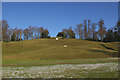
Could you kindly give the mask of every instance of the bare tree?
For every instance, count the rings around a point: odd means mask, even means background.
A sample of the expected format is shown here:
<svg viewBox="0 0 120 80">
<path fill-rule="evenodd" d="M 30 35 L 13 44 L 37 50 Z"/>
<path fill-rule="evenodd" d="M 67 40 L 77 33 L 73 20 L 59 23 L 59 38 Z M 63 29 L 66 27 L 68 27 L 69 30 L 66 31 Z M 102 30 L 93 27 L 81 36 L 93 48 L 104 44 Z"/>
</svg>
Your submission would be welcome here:
<svg viewBox="0 0 120 80">
<path fill-rule="evenodd" d="M 19 41 L 20 39 L 20 32 L 21 34 L 20 29 L 16 29 L 16 40 Z"/>
<path fill-rule="evenodd" d="M 63 29 L 62 32 L 66 33 L 64 34 L 65 38 L 68 38 L 68 34 L 69 36 L 68 31 L 67 29 Z"/>
<path fill-rule="evenodd" d="M 88 20 L 88 39 L 92 38 L 91 37 L 91 31 L 90 24 L 91 26 L 90 22 L 92 21 Z"/>
<path fill-rule="evenodd" d="M 64 34 L 65 38 L 75 38 L 75 34 L 73 30 L 72 31 L 72 27 L 68 28 L 70 29 L 63 29 L 62 31 Z"/>
<path fill-rule="evenodd" d="M 22 29 L 19 29 L 20 35 L 20 42 L 22 39 Z"/>
<path fill-rule="evenodd" d="M 28 28 L 29 33 L 30 35 L 30 39 L 31 39 L 33 34 L 32 30 L 32 26 L 30 25 Z"/>
<path fill-rule="evenodd" d="M 117 40 L 120 41 L 120 19 L 117 23 L 117 26 L 118 38 Z"/>
<path fill-rule="evenodd" d="M 103 42 L 103 38 L 106 32 L 106 28 L 104 26 L 104 20 L 102 19 L 98 22 L 99 28 L 98 33 L 101 39 L 101 42 Z"/>
<path fill-rule="evenodd" d="M 9 38 L 8 31 L 9 26 L 6 20 L 3 20 L 2 23 L 2 38 L 4 41 L 8 41 Z"/>
<path fill-rule="evenodd" d="M 94 23 L 92 23 L 92 30 L 93 40 L 95 40 L 95 36 L 96 24 Z"/>
<path fill-rule="evenodd" d="M 94 41 L 95 39 L 96 41 L 100 39 L 98 37 L 98 33 L 99 32 L 95 31 L 94 37 Z"/>
<path fill-rule="evenodd" d="M 86 40 L 87 38 L 87 20 L 84 20 L 84 26 L 83 24 L 84 28 L 84 36 Z"/>
<path fill-rule="evenodd" d="M 25 28 L 23 32 L 24 34 L 24 39 L 27 40 L 28 40 L 29 36 L 29 32 L 27 28 L 26 29 Z"/>
<path fill-rule="evenodd" d="M 41 37 L 43 32 L 44 32 L 44 28 L 42 27 L 39 28 L 40 33 L 40 37 Z"/>
<path fill-rule="evenodd" d="M 17 29 L 16 33 L 17 39 L 17 41 L 21 41 L 22 39 L 22 29 Z"/>
<path fill-rule="evenodd" d="M 37 27 L 37 31 L 36 29 L 37 35 L 37 39 L 41 38 L 40 37 L 40 33 L 42 33 L 40 31 L 40 27 Z"/>
<path fill-rule="evenodd" d="M 8 31 L 9 37 L 9 41 L 11 41 L 11 37 L 13 33 L 13 29 L 11 27 Z"/>
<path fill-rule="evenodd" d="M 16 41 L 17 40 L 16 37 L 17 35 L 16 31 L 17 33 L 17 28 L 13 29 L 12 41 Z"/>
<path fill-rule="evenodd" d="M 49 33 L 49 30 L 48 32 L 47 27 L 42 34 L 43 34 L 43 38 L 47 38 Z"/>
<path fill-rule="evenodd" d="M 72 27 L 71 26 L 68 30 L 69 38 L 75 38 L 75 34 L 73 30 L 72 31 Z"/>
<path fill-rule="evenodd" d="M 82 29 L 83 25 L 82 24 L 78 24 L 77 26 L 76 24 L 76 29 L 75 30 L 78 35 L 79 35 L 79 39 L 82 39 L 82 35 L 83 35 Z"/>
<path fill-rule="evenodd" d="M 37 26 L 35 26 L 33 27 L 34 33 L 34 39 L 37 39 L 37 35 L 36 37 L 37 33 Z"/>
<path fill-rule="evenodd" d="M 79 37 L 79 34 L 77 29 L 75 28 L 74 27 L 74 31 L 77 38 Z"/>
</svg>

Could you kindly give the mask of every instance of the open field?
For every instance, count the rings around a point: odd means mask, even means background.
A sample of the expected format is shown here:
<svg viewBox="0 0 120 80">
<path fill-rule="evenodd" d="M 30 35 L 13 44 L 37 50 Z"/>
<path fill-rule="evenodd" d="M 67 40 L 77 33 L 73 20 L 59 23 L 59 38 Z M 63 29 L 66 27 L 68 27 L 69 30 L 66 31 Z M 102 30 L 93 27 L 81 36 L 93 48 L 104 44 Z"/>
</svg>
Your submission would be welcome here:
<svg viewBox="0 0 120 80">
<path fill-rule="evenodd" d="M 102 42 L 97 42 L 84 40 L 70 39 L 61 39 L 57 41 L 54 39 L 39 39 L 37 40 L 32 40 L 17 42 L 19 41 L 13 42 L 3 42 L 2 45 L 2 56 L 3 74 L 3 78 L 13 77 L 14 78 L 23 78 L 21 77 L 28 78 L 33 78 L 31 77 L 38 78 L 59 78 L 64 77 L 64 78 L 68 77 L 75 78 L 117 78 L 118 76 L 118 60 L 117 56 L 118 52 L 118 42 L 104 43 L 102 43 L 103 44 L 108 47 L 111 49 L 109 49 L 103 46 L 101 46 L 101 43 Z M 67 47 L 65 48 L 64 49 L 64 44 L 67 44 Z"/>
<path fill-rule="evenodd" d="M 70 39 L 61 39 L 58 41 L 57 41 L 54 39 L 40 39 L 36 40 L 32 40 L 17 42 L 18 41 L 14 42 L 3 42 L 2 46 L 2 50 L 3 56 L 2 54 L 3 60 L 3 64 L 5 60 L 38 60 L 42 59 L 47 60 L 60 60 L 83 59 L 88 59 L 92 58 L 90 59 L 97 58 L 104 58 L 115 57 L 114 53 L 115 54 L 117 54 L 118 51 L 106 49 L 106 48 L 100 45 L 102 43 L 100 42 L 96 42 L 84 40 Z M 64 48 L 64 44 L 67 44 L 68 47 L 66 48 Z M 119 46 L 116 44 L 114 44 L 114 46 Z M 105 45 L 110 43 L 104 43 Z"/>
<path fill-rule="evenodd" d="M 19 41 L 13 42 L 3 42 L 2 45 L 2 53 L 3 66 L 9 66 L 26 65 L 32 66 L 30 65 L 39 65 L 56 64 L 72 64 L 89 63 L 107 62 L 115 62 L 119 60 L 107 59 L 105 58 L 114 58 L 118 52 L 118 45 L 117 43 L 119 42 L 103 43 L 102 44 L 103 44 L 107 46 L 108 47 L 115 49 L 115 50 L 106 49 L 106 48 L 100 45 L 102 43 L 100 42 L 97 42 L 84 40 L 70 39 L 61 39 L 57 41 L 54 39 L 39 39 L 35 40 L 30 40 L 18 42 Z M 64 44 L 67 44 L 68 47 L 64 48 Z"/>
<path fill-rule="evenodd" d="M 79 59 L 65 60 L 5 60 L 3 64 L 3 66 L 15 66 L 22 67 L 25 66 L 23 67 L 37 66 L 51 65 L 62 64 L 91 64 L 89 63 L 93 64 L 100 63 L 115 62 L 118 62 L 118 58 L 99 58 L 95 59 Z"/>
</svg>

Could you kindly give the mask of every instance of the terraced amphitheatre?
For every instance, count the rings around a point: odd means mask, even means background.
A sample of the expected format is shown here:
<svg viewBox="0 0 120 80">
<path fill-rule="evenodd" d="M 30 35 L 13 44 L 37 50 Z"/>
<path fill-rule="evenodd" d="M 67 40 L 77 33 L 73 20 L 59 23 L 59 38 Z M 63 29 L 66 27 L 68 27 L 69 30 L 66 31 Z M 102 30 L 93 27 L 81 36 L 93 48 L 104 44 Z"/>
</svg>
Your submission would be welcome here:
<svg viewBox="0 0 120 80">
<path fill-rule="evenodd" d="M 6 78 L 13 74 L 13 77 L 28 77 L 29 79 L 30 75 L 31 75 L 31 77 L 39 78 L 40 77 L 60 77 L 60 75 L 62 75 L 61 77 L 65 77 L 84 78 L 84 77 L 89 78 L 99 77 L 106 78 L 114 78 L 118 77 L 118 44 L 119 42 L 102 43 L 100 42 L 84 40 L 72 39 L 60 39 L 57 41 L 54 39 L 37 39 L 35 40 L 30 40 L 10 42 L 3 42 L 2 45 L 2 57 L 3 73 L 3 78 Z M 34 76 L 34 74 L 30 74 L 30 72 L 26 72 L 33 67 L 33 72 L 37 71 L 35 74 L 39 74 L 36 76 Z M 56 66 L 55 70 L 54 68 L 53 71 L 54 75 L 48 71 L 46 72 L 46 70 L 44 69 L 51 70 L 52 67 L 54 67 Z M 96 65 L 100 67 L 95 67 L 95 69 L 88 70 L 90 66 L 92 69 L 93 67 L 91 66 L 96 66 Z M 64 44 L 68 45 L 67 46 L 65 49 Z M 18 76 L 25 74 L 26 74 L 26 76 Z M 69 74 L 71 70 L 71 74 L 67 75 L 68 72 Z M 112 68 L 115 70 L 110 70 Z M 47 74 L 48 75 L 44 76 L 46 73 Z M 96 76 L 92 76 L 95 74 L 96 74 Z M 6 74 L 6 70 L 8 71 Z M 16 73 L 13 71 L 17 71 Z M 43 75 L 41 75 L 43 73 L 45 74 Z M 62 70 L 63 68 L 64 70 L 64 71 Z"/>
</svg>

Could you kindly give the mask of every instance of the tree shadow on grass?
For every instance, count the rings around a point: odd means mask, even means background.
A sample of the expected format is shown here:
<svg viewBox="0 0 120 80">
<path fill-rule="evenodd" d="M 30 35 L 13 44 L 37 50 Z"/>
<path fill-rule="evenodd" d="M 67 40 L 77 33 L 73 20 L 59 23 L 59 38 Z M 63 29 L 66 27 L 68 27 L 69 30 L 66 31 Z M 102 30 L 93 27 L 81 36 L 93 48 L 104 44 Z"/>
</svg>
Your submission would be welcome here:
<svg viewBox="0 0 120 80">
<path fill-rule="evenodd" d="M 120 54 L 119 56 L 118 52 L 112 52 L 108 51 L 100 50 L 89 49 L 89 51 L 94 52 L 100 52 L 106 54 L 104 55 L 108 55 L 112 57 L 120 57 Z"/>
<path fill-rule="evenodd" d="M 118 51 L 114 49 L 106 46 L 103 44 L 99 44 L 102 46 L 107 49 L 116 51 Z"/>
</svg>

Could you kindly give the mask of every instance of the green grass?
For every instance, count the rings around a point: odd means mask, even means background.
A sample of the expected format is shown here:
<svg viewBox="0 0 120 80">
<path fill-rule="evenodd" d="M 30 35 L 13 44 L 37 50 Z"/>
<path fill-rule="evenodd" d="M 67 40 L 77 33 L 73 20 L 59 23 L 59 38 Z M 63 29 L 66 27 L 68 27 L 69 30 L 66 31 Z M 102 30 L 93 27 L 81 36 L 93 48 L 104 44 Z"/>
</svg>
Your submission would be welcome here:
<svg viewBox="0 0 120 80">
<path fill-rule="evenodd" d="M 109 50 L 100 45 L 101 43 L 102 42 L 97 42 L 84 40 L 70 39 L 61 39 L 57 41 L 54 39 L 39 39 L 35 40 L 29 40 L 18 42 L 19 41 L 13 42 L 3 42 L 2 45 L 2 56 L 3 66 L 6 65 L 17 65 L 21 64 L 36 65 L 56 64 L 62 64 L 69 63 L 67 64 L 73 63 L 71 64 L 78 63 L 76 64 L 82 63 L 92 63 L 101 62 L 101 61 L 102 60 L 102 62 L 108 62 L 114 61 L 117 62 L 114 60 L 105 60 L 102 58 L 109 58 L 113 57 L 114 56 L 110 54 L 116 54 L 117 52 L 118 51 Z M 107 45 L 109 43 L 104 43 L 104 45 L 111 47 L 112 46 Z M 114 44 L 116 47 L 118 42 L 115 43 L 111 43 L 109 44 Z M 68 47 L 66 48 L 64 48 L 64 44 L 67 44 Z M 94 59 L 91 62 L 90 61 L 90 59 Z M 103 59 L 100 60 L 98 59 L 101 58 Z M 114 47 L 115 49 L 117 48 L 115 47 Z M 43 59 L 45 60 L 40 60 Z"/>
<path fill-rule="evenodd" d="M 84 40 L 70 39 L 61 39 L 57 41 L 54 39 L 38 39 L 36 40 L 29 40 L 18 42 L 19 41 L 13 42 L 3 42 L 2 45 L 2 59 L 3 73 L 3 77 L 6 78 L 12 77 L 13 78 L 21 78 L 19 77 L 26 78 L 32 78 L 30 77 L 39 78 L 44 78 L 48 77 L 55 78 L 80 78 L 117 78 L 118 76 L 118 58 L 113 55 L 118 53 L 117 49 L 118 50 L 117 46 L 118 42 L 107 43 L 101 43 L 103 44 L 108 47 L 114 49 L 114 50 L 107 49 L 99 44 L 102 42 L 97 42 Z M 64 44 L 67 44 L 68 48 L 64 48 Z"/>
<path fill-rule="evenodd" d="M 98 59 L 100 58 L 96 59 L 80 59 L 66 60 L 4 60 L 3 66 L 20 66 L 18 67 L 23 66 L 21 67 L 25 66 L 23 67 L 37 66 L 51 65 L 62 64 L 92 64 L 101 63 L 114 62 L 118 62 L 118 61 L 117 57 L 116 59 L 102 58 Z"/>
<path fill-rule="evenodd" d="M 109 47 L 117 51 L 118 50 L 120 50 L 120 44 L 119 46 L 120 43 L 116 42 L 111 42 L 103 44 L 107 47 Z"/>
</svg>

